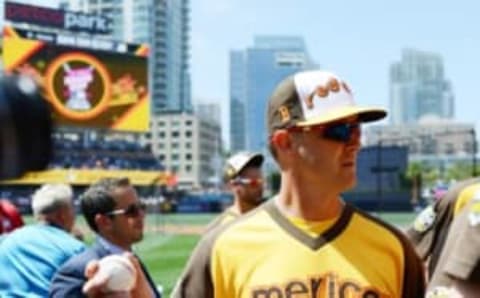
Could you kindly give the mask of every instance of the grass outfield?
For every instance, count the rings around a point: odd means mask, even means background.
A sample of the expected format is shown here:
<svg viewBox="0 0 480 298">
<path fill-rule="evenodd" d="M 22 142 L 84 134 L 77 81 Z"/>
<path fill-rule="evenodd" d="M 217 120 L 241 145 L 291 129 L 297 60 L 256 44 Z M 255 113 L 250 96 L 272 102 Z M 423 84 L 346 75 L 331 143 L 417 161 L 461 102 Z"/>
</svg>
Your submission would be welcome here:
<svg viewBox="0 0 480 298">
<path fill-rule="evenodd" d="M 163 286 L 164 297 L 169 297 L 170 293 L 184 266 L 192 250 L 199 239 L 201 235 L 196 235 L 174 234 L 163 230 L 162 227 L 173 226 L 183 227 L 194 226 L 202 226 L 206 224 L 216 216 L 213 214 L 170 214 L 166 215 L 149 215 L 147 218 L 147 231 L 143 241 L 135 246 L 135 250 L 142 259 L 147 267 L 156 284 Z M 406 227 L 415 217 L 415 213 L 382 213 L 377 216 L 399 227 Z M 86 227 L 82 217 L 78 217 L 77 223 L 83 230 L 88 231 Z M 93 236 L 90 232 L 86 232 L 86 238 L 87 242 L 93 241 Z M 32 222 L 32 217 L 27 217 L 26 222 Z"/>
<path fill-rule="evenodd" d="M 137 247 L 137 252 L 140 256 L 148 268 L 150 273 L 157 285 L 162 285 L 164 294 L 167 294 L 163 296 L 168 298 L 192 250 L 201 236 L 195 235 L 167 235 L 169 234 L 158 237 L 147 237 L 145 241 Z"/>
</svg>

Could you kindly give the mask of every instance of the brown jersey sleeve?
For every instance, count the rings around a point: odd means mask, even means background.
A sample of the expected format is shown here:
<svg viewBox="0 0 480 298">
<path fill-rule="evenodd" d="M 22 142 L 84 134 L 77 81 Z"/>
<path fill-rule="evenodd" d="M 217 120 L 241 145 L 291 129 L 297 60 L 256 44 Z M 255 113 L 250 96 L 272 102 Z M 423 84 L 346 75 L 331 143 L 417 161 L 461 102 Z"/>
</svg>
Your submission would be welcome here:
<svg viewBox="0 0 480 298">
<path fill-rule="evenodd" d="M 420 257 L 426 261 L 430 256 L 430 266 L 429 270 L 433 272 L 440 253 L 443 248 L 444 242 L 451 222 L 453 218 L 453 214 L 456 202 L 462 190 L 471 185 L 479 182 L 479 179 L 471 179 L 457 183 L 454 185 L 444 194 L 442 198 L 438 200 L 432 205 L 424 209 L 416 218 L 412 226 L 406 230 L 406 234 L 410 239 Z M 428 218 L 431 217 L 432 221 Z"/>
<path fill-rule="evenodd" d="M 420 257 L 424 260 L 428 259 L 430 255 L 433 244 L 434 246 L 433 240 L 435 232 L 438 226 L 437 224 L 436 215 L 434 208 L 434 206 L 430 205 L 423 210 L 415 219 L 414 223 L 405 231 L 405 233 L 412 243 Z"/>
<path fill-rule="evenodd" d="M 214 294 L 211 267 L 211 255 L 214 244 L 218 236 L 228 225 L 218 225 L 207 232 L 201 239 L 192 253 L 187 264 L 172 293 L 171 298 L 213 298 Z"/>
<path fill-rule="evenodd" d="M 403 279 L 402 292 L 402 298 L 423 298 L 426 291 L 426 273 L 424 264 L 412 245 L 409 239 L 401 232 L 397 229 L 389 225 L 384 224 L 397 238 L 402 245 L 404 257 Z"/>
<path fill-rule="evenodd" d="M 473 199 L 461 213 L 457 217 L 452 224 L 450 234 L 453 234 L 447 240 L 447 246 L 450 246 L 449 254 L 444 266 L 444 272 L 452 277 L 466 281 L 480 282 L 480 199 Z"/>
<path fill-rule="evenodd" d="M 408 239 L 402 235 L 400 235 L 400 240 L 404 249 L 404 263 L 403 282 L 402 297 L 406 298 L 411 297 L 424 297 L 426 289 L 425 270 L 424 264 L 420 258 L 416 253 L 414 249 Z"/>
</svg>

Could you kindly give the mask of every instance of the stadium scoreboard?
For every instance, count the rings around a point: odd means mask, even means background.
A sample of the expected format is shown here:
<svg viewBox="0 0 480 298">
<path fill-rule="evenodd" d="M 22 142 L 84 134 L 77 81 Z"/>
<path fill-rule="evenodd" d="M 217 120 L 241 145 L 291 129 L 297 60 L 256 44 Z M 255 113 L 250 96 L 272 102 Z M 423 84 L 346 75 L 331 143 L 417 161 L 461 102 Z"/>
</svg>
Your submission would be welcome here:
<svg viewBox="0 0 480 298">
<path fill-rule="evenodd" d="M 150 98 L 148 83 L 148 56 L 149 50 L 147 44 L 133 44 L 108 39 L 103 35 L 111 32 L 111 20 L 106 17 L 33 6 L 9 2 L 5 2 L 5 16 L 8 23 L 3 29 L 3 54 L 4 70 L 8 73 L 18 73 L 33 76 L 45 91 L 45 97 L 51 106 L 54 119 L 58 125 L 109 129 L 121 131 L 142 132 L 149 130 Z"/>
</svg>

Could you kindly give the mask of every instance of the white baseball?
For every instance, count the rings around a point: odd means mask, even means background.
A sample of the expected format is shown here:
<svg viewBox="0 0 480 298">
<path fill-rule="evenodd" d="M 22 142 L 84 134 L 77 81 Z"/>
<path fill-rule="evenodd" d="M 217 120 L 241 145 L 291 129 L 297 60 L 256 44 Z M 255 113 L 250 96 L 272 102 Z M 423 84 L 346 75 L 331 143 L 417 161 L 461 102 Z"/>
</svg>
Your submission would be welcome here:
<svg viewBox="0 0 480 298">
<path fill-rule="evenodd" d="M 133 288 L 136 280 L 135 268 L 131 262 L 127 257 L 119 255 L 110 255 L 103 258 L 99 261 L 99 266 L 97 274 L 101 274 L 107 276 L 106 290 L 114 292 L 129 291 Z"/>
</svg>

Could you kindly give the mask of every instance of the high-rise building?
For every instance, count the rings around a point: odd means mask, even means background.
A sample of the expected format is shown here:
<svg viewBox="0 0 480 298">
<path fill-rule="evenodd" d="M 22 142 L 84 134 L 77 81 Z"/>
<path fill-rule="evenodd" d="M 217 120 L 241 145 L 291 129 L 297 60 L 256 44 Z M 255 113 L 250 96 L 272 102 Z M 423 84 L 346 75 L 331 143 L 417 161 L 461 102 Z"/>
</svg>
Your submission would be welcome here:
<svg viewBox="0 0 480 298">
<path fill-rule="evenodd" d="M 190 11 L 189 0 L 155 0 L 162 2 L 167 7 L 164 10 L 166 14 L 166 41 L 165 45 L 166 49 L 166 73 L 168 79 L 166 105 L 162 109 L 177 111 L 192 111 L 191 94 L 191 81 L 189 65 L 190 53 Z"/>
<path fill-rule="evenodd" d="M 58 6 L 55 7 L 55 8 L 73 11 L 86 11 L 87 0 L 58 0 Z"/>
<path fill-rule="evenodd" d="M 186 189 L 199 189 L 212 186 L 218 183 L 219 156 L 221 152 L 221 144 L 219 141 L 221 137 L 221 132 L 220 125 L 212 120 L 210 117 L 205 118 L 200 115 L 189 113 L 178 113 L 165 113 L 154 118 L 151 122 L 152 127 L 151 132 L 146 135 L 143 142 L 151 147 L 156 157 L 159 158 L 168 171 L 175 173 L 178 178 L 179 188 Z"/>
<path fill-rule="evenodd" d="M 221 125 L 221 108 L 219 103 L 215 102 L 200 102 L 202 103 L 197 103 L 195 106 L 195 114 L 204 119 L 206 119 L 218 125 Z"/>
<path fill-rule="evenodd" d="M 149 73 L 152 116 L 167 111 L 192 111 L 189 62 L 190 54 L 189 38 L 190 24 L 190 17 L 189 0 L 74 0 L 78 1 L 88 1 L 88 11 L 108 15 L 114 20 L 112 37 L 117 40 L 139 43 L 146 43 L 150 44 Z"/>
<path fill-rule="evenodd" d="M 246 79 L 245 70 L 246 66 L 245 59 L 245 51 L 231 51 L 230 56 L 230 147 L 232 151 L 240 151 L 246 149 L 246 140 L 245 131 L 246 127 L 245 120 L 245 83 Z"/>
<path fill-rule="evenodd" d="M 208 154 L 210 154 L 211 166 L 214 170 L 214 174 L 210 180 L 212 182 L 212 186 L 219 186 L 222 182 L 222 172 L 224 160 L 224 147 L 222 137 L 223 133 L 221 123 L 221 107 L 217 100 L 217 102 L 211 102 L 199 103 L 195 105 L 195 113 L 198 117 L 200 119 L 208 125 L 209 131 L 214 132 L 210 137 L 217 138 L 206 142 L 213 142 L 217 145 L 213 146 L 214 150 Z"/>
<path fill-rule="evenodd" d="M 402 57 L 401 61 L 392 64 L 390 70 L 390 106 L 391 120 L 392 124 L 417 123 L 423 116 L 432 115 L 442 118 L 453 118 L 454 114 L 454 97 L 450 82 L 445 77 L 443 59 L 437 54 L 410 49 L 406 49 L 402 51 Z"/>
<path fill-rule="evenodd" d="M 256 36 L 252 47 L 242 50 L 232 51 L 230 55 L 230 116 L 231 126 L 230 131 L 232 151 L 243 150 L 248 150 L 264 152 L 267 147 L 266 142 L 267 138 L 265 124 L 266 105 L 269 97 L 277 83 L 289 75 L 304 69 L 311 69 L 316 67 L 308 53 L 303 38 L 294 36 Z"/>
</svg>

